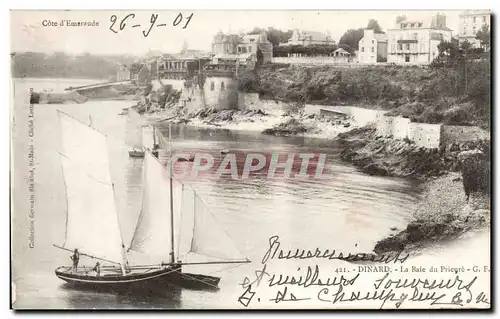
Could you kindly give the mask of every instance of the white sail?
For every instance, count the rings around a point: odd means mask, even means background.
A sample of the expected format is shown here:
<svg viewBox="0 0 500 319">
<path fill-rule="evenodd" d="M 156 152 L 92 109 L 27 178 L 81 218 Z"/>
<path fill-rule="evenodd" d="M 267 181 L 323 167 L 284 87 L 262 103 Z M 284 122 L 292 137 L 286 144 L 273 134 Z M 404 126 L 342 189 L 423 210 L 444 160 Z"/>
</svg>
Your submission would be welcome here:
<svg viewBox="0 0 500 319">
<path fill-rule="evenodd" d="M 66 233 L 64 247 L 72 250 L 78 248 L 80 252 L 113 261 L 119 263 L 123 263 L 122 238 L 118 219 L 113 187 L 110 174 L 106 136 L 64 114 L 59 112 L 61 125 L 62 149 L 61 159 L 66 190 L 67 208 Z"/>
<path fill-rule="evenodd" d="M 111 182 L 106 136 L 81 122 L 61 112 L 58 112 L 60 121 L 61 129 L 62 153 L 89 174 L 98 180 L 109 183 Z"/>
<path fill-rule="evenodd" d="M 181 228 L 181 235 L 179 249 L 181 256 L 190 253 L 194 253 L 227 261 L 232 260 L 245 260 L 246 258 L 242 255 L 226 232 L 215 219 L 207 207 L 193 189 L 189 187 L 184 187 L 182 207 L 182 218 L 183 224 Z"/>
<path fill-rule="evenodd" d="M 153 149 L 154 144 L 156 140 L 156 129 L 152 126 L 145 126 L 143 127 L 142 144 L 143 146 L 151 150 Z"/>
<path fill-rule="evenodd" d="M 127 144 L 135 149 L 142 149 L 143 145 L 143 135 L 142 120 L 139 114 L 134 110 L 130 108 L 128 113 L 127 122 L 127 128 L 126 126 L 127 131 L 126 138 Z"/>
<path fill-rule="evenodd" d="M 131 242 L 130 249 L 138 252 L 145 253 L 159 261 L 170 262 L 171 260 L 170 254 L 172 246 L 172 230 L 170 200 L 170 186 L 169 173 L 155 157 L 150 152 L 146 152 L 143 171 L 143 192 L 142 207 L 138 222 Z M 180 199 L 182 195 L 182 184 L 173 180 L 174 214 L 174 224 L 180 222 L 180 201 L 175 200 Z M 178 237 L 177 231 L 174 231 L 174 235 Z"/>
</svg>

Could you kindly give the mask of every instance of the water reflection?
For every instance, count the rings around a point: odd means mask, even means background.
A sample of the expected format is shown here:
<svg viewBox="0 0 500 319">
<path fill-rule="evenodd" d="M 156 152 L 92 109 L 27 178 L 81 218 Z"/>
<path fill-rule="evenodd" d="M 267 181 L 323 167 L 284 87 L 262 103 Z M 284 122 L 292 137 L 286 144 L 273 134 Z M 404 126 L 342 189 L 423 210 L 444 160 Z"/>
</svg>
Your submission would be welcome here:
<svg viewBox="0 0 500 319">
<path fill-rule="evenodd" d="M 121 308 L 156 308 L 160 309 L 171 308 L 182 308 L 182 288 L 171 286 L 166 286 L 161 289 L 142 291 L 130 291 L 117 293 L 112 291 L 102 291 L 98 292 L 94 289 L 84 289 L 80 287 L 76 287 L 68 283 L 64 283 L 60 287 L 65 294 L 64 299 L 68 307 L 74 309 L 79 309 L 92 308 L 103 309 L 116 308 L 116 305 L 120 305 Z"/>
</svg>

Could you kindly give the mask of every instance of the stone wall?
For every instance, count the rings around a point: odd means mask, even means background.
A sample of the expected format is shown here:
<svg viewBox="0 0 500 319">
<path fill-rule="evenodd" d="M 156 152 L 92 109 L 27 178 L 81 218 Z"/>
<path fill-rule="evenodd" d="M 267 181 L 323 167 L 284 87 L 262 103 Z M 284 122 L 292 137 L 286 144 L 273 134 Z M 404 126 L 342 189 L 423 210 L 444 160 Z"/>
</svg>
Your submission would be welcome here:
<svg viewBox="0 0 500 319">
<path fill-rule="evenodd" d="M 416 145 L 428 148 L 436 148 L 440 146 L 441 134 L 441 125 L 420 123 L 411 123 L 409 119 L 401 117 L 392 117 L 381 114 L 377 118 L 376 133 L 380 136 L 390 136 L 396 139 L 403 139 L 407 138 L 413 141 Z"/>
<path fill-rule="evenodd" d="M 347 65 L 354 63 L 349 63 L 348 57 L 335 57 L 337 58 L 331 57 L 273 57 L 272 62 L 275 63 L 280 63 L 301 64 L 324 65 L 338 64 L 342 64 Z"/>
<path fill-rule="evenodd" d="M 180 97 L 179 103 L 185 108 L 185 112 L 188 114 L 199 110 L 205 108 L 205 102 L 204 93 L 198 85 L 194 85 L 190 88 L 185 88 L 182 92 L 181 99 Z"/>
<path fill-rule="evenodd" d="M 410 119 L 401 117 L 394 117 L 392 123 L 392 134 L 393 138 L 398 139 L 403 139 L 409 136 L 410 123 Z"/>
<path fill-rule="evenodd" d="M 377 135 L 382 136 L 392 136 L 393 132 L 393 127 L 392 129 L 394 117 L 386 116 L 383 114 L 379 114 L 377 115 L 376 124 L 376 131 Z"/>
<path fill-rule="evenodd" d="M 408 138 L 416 144 L 416 145 L 428 148 L 439 148 L 440 144 L 441 134 L 441 124 L 412 123 L 409 123 Z"/>
<path fill-rule="evenodd" d="M 233 109 L 238 108 L 238 103 L 237 80 L 227 77 L 207 77 L 205 81 L 203 86 L 205 95 L 205 104 L 207 108 L 228 109 Z"/>
<path fill-rule="evenodd" d="M 387 112 L 385 111 L 377 110 L 351 106 L 345 106 L 347 107 L 343 107 L 347 110 L 347 114 L 352 117 L 356 125 L 361 126 L 367 125 L 367 124 L 371 123 L 375 123 L 377 120 L 377 116 L 380 114 L 384 114 Z"/>
<path fill-rule="evenodd" d="M 324 107 L 320 105 L 306 104 L 304 108 L 304 112 L 306 115 L 310 115 L 314 114 L 316 115 L 320 115 L 321 111 L 321 109 Z"/>
<path fill-rule="evenodd" d="M 407 138 L 416 143 L 416 145 L 428 148 L 437 148 L 444 145 L 482 139 L 490 139 L 490 133 L 477 127 L 469 126 L 454 126 L 438 124 L 415 123 L 411 123 L 409 119 L 400 117 L 391 117 L 380 115 L 377 118 L 376 133 L 380 136 L 391 136 L 395 139 L 402 139 Z"/>
</svg>

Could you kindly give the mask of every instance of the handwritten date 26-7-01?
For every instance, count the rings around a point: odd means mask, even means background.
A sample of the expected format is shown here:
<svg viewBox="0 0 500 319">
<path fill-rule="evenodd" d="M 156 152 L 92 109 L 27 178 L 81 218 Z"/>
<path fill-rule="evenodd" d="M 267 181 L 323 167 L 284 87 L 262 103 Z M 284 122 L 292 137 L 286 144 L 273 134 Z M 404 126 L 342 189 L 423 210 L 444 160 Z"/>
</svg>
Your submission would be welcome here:
<svg viewBox="0 0 500 319">
<path fill-rule="evenodd" d="M 136 14 L 132 13 L 120 18 L 116 15 L 111 15 L 110 20 L 111 24 L 109 30 L 117 34 L 121 31 L 128 27 L 135 28 L 141 28 L 141 24 L 136 18 Z M 142 29 L 142 33 L 144 37 L 148 37 L 153 27 L 166 27 L 170 25 L 170 23 L 162 23 L 158 20 L 159 18 L 159 14 L 154 13 L 150 15 L 149 21 Z M 193 17 L 194 13 L 192 13 L 184 17 L 182 13 L 178 13 L 175 17 L 171 22 L 171 26 L 176 27 L 182 27 L 182 29 L 186 29 L 190 22 Z"/>
</svg>

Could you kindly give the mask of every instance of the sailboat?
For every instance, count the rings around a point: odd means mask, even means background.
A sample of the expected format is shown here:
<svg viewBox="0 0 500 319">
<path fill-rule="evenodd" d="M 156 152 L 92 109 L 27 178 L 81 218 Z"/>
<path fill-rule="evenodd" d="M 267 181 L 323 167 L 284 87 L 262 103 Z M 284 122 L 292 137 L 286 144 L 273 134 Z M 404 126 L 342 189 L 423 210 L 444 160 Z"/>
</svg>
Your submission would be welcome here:
<svg viewBox="0 0 500 319">
<path fill-rule="evenodd" d="M 62 150 L 60 154 L 67 198 L 65 239 L 63 244 L 54 247 L 73 252 L 77 248 L 80 256 L 104 262 L 98 272 L 87 266 L 60 266 L 54 271 L 57 277 L 77 287 L 96 289 L 110 289 L 114 291 L 139 291 L 143 289 L 151 291 L 173 285 L 201 288 L 217 288 L 221 277 L 183 272 L 183 266 L 218 264 L 240 264 L 251 262 L 242 256 L 228 235 L 219 224 L 193 188 L 183 184 L 173 178 L 171 160 L 167 170 L 149 150 L 145 151 L 143 174 L 143 185 L 142 206 L 131 242 L 127 250 L 124 245 L 115 198 L 115 190 L 111 175 L 106 135 L 64 113 L 59 111 L 62 141 Z M 155 262 L 148 264 L 134 264 L 128 260 L 132 252 L 145 256 Z M 202 261 L 184 262 L 180 259 L 191 255 L 206 258 Z"/>
<path fill-rule="evenodd" d="M 133 148 L 128 151 L 130 157 L 140 158 L 144 158 L 145 151 L 143 143 L 143 130 L 142 121 L 140 116 L 134 109 L 130 109 L 128 113 L 127 122 L 127 144 Z"/>
</svg>

